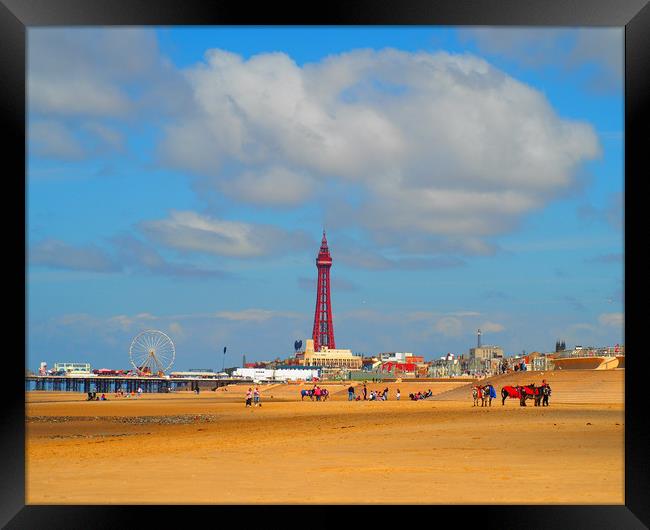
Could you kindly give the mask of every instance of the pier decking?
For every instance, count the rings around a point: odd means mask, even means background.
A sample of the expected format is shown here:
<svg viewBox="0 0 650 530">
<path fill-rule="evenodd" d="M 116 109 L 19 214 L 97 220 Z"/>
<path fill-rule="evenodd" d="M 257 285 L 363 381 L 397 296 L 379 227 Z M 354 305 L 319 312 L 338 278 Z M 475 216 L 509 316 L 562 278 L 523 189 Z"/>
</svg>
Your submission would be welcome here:
<svg viewBox="0 0 650 530">
<path fill-rule="evenodd" d="M 111 376 L 50 376 L 31 375 L 25 377 L 25 391 L 50 391 L 93 392 L 107 393 L 121 390 L 125 392 L 134 392 L 141 387 L 144 393 L 160 393 L 179 390 L 193 390 L 197 385 L 202 390 L 215 388 L 239 382 L 247 382 L 240 379 L 225 378 L 221 379 L 189 378 L 139 377 Z"/>
</svg>

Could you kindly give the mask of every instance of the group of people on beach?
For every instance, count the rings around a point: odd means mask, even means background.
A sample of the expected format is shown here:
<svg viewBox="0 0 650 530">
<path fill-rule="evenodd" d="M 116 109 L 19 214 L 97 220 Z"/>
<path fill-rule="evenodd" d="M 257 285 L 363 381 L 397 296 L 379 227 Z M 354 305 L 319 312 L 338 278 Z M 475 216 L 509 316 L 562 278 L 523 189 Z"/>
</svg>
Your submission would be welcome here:
<svg viewBox="0 0 650 530">
<path fill-rule="evenodd" d="M 143 391 L 142 387 L 138 387 L 136 391 L 129 392 L 125 392 L 121 389 L 117 390 L 115 394 L 116 399 L 117 398 L 133 398 L 138 397 L 138 398 L 142 397 Z"/>
<path fill-rule="evenodd" d="M 312 389 L 302 389 L 300 392 L 301 398 L 304 402 L 304 398 L 307 397 L 312 401 L 316 398 L 316 401 L 326 401 L 329 397 L 329 392 L 326 388 L 322 388 L 318 385 L 314 385 Z"/>
<path fill-rule="evenodd" d="M 138 387 L 137 391 L 127 392 L 121 389 L 116 390 L 114 397 L 117 398 L 140 398 L 143 393 L 142 387 Z M 105 393 L 102 393 L 101 396 L 97 396 L 97 392 L 92 392 L 88 391 L 87 394 L 87 401 L 104 401 L 108 400 Z"/>
<path fill-rule="evenodd" d="M 371 401 L 384 401 L 388 400 L 388 395 L 389 391 L 388 387 L 383 390 L 371 390 L 369 396 L 368 400 Z"/>
<path fill-rule="evenodd" d="M 254 391 L 251 386 L 246 393 L 246 402 L 245 400 L 246 407 L 258 406 L 261 407 L 261 400 L 259 386 L 255 386 Z"/>
<path fill-rule="evenodd" d="M 389 390 L 387 387 L 382 390 L 372 390 L 368 392 L 367 384 L 363 383 L 362 392 L 357 395 L 355 391 L 355 387 L 351 385 L 348 389 L 348 401 L 360 401 L 364 400 L 373 401 L 387 401 L 389 396 Z M 399 402 L 401 394 L 399 388 L 396 391 L 396 398 Z"/>
<path fill-rule="evenodd" d="M 433 393 L 431 389 L 426 390 L 425 392 L 419 391 L 415 393 L 411 393 L 409 394 L 409 398 L 414 401 L 416 401 L 426 399 L 433 396 Z"/>
<path fill-rule="evenodd" d="M 88 392 L 87 395 L 88 393 L 87 401 L 106 401 L 107 399 L 105 394 L 103 393 L 102 392 L 101 397 L 98 397 L 96 392 Z"/>
</svg>

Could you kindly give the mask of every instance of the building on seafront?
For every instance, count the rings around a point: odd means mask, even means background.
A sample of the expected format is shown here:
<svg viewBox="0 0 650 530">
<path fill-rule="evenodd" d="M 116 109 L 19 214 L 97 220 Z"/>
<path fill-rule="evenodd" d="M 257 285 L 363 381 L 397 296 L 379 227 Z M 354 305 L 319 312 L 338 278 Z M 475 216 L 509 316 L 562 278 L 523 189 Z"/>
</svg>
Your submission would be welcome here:
<svg viewBox="0 0 650 530">
<path fill-rule="evenodd" d="M 354 355 L 350 349 L 332 349 L 321 345 L 320 351 L 314 351 L 314 339 L 307 339 L 304 351 L 296 353 L 295 357 L 299 365 L 304 365 L 319 366 L 329 368 L 345 368 L 351 370 L 360 370 L 362 366 L 362 356 Z"/>
<path fill-rule="evenodd" d="M 469 356 L 470 360 L 475 359 L 482 361 L 497 359 L 502 359 L 504 356 L 504 351 L 500 346 L 486 345 L 482 345 L 481 340 L 481 330 L 478 328 L 477 337 L 477 347 L 469 349 Z"/>
<path fill-rule="evenodd" d="M 504 351 L 501 347 L 497 346 L 487 346 L 483 346 L 475 348 L 470 348 L 469 353 L 470 358 L 473 359 L 489 360 L 494 359 L 500 359 L 504 357 Z"/>
<path fill-rule="evenodd" d="M 315 378 L 320 378 L 321 374 L 321 368 L 317 366 L 308 366 L 282 365 L 275 368 L 237 368 L 233 373 L 233 377 L 240 377 L 247 380 L 260 381 L 309 381 Z"/>
<path fill-rule="evenodd" d="M 65 362 L 63 363 L 59 362 L 54 364 L 54 372 L 65 372 L 69 374 L 91 374 L 91 367 L 90 363 L 69 363 Z"/>
<path fill-rule="evenodd" d="M 409 352 L 383 352 L 378 354 L 379 360 L 383 363 L 389 362 L 396 363 L 424 363 L 424 357 L 415 355 Z"/>
</svg>

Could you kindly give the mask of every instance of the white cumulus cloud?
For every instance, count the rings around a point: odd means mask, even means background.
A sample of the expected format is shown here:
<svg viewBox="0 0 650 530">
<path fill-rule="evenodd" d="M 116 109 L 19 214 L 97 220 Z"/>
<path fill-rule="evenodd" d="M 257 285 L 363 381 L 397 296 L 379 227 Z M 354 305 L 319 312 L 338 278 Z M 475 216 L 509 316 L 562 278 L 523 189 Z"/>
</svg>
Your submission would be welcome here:
<svg viewBox="0 0 650 530">
<path fill-rule="evenodd" d="M 168 219 L 145 221 L 140 224 L 141 229 L 147 236 L 164 245 L 178 250 L 211 254 L 240 258 L 248 258 L 275 254 L 308 243 L 308 237 L 300 231 L 288 231 L 272 226 L 225 220 L 206 215 L 202 215 L 192 211 L 172 211 Z"/>
<path fill-rule="evenodd" d="M 581 163 L 600 155 L 600 146 L 591 124 L 560 118 L 542 93 L 504 73 L 482 59 L 468 54 L 355 50 L 301 66 L 284 53 L 263 53 L 247 59 L 230 52 L 216 49 L 207 51 L 205 62 L 186 71 L 197 104 L 193 112 L 168 127 L 160 154 L 167 163 L 200 174 L 219 191 L 246 203 L 274 205 L 300 204 L 324 181 L 341 183 L 342 203 L 349 185 L 361 190 L 359 208 L 338 208 L 335 213 L 340 223 L 359 225 L 387 244 L 406 246 L 413 237 L 450 239 L 456 247 L 467 253 L 485 253 L 491 251 L 482 238 L 508 231 L 515 222 L 572 185 L 575 171 Z"/>
</svg>

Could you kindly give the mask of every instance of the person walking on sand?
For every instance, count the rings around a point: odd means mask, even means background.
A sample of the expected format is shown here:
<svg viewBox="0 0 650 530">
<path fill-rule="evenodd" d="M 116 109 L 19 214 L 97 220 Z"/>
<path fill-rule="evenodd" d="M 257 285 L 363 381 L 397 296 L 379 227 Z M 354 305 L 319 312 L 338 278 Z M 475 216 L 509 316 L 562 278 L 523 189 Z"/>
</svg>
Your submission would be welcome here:
<svg viewBox="0 0 650 530">
<path fill-rule="evenodd" d="M 363 400 L 367 400 L 367 388 L 365 383 L 364 382 L 363 389 Z"/>
<path fill-rule="evenodd" d="M 140 398 L 142 395 L 143 391 L 141 387 L 138 387 L 137 392 L 138 397 Z"/>
<path fill-rule="evenodd" d="M 355 391 L 354 386 L 351 385 L 348 389 L 348 399 L 349 401 L 353 401 L 355 398 Z"/>
<path fill-rule="evenodd" d="M 396 391 L 396 400 L 399 401 L 400 399 L 400 391 L 398 388 Z"/>
<path fill-rule="evenodd" d="M 254 392 L 253 391 L 253 396 L 254 406 L 260 406 L 260 391 L 258 386 L 256 386 Z"/>
<path fill-rule="evenodd" d="M 384 401 L 388 400 L 388 396 L 389 390 L 387 386 L 384 390 L 383 395 L 383 397 Z"/>
<path fill-rule="evenodd" d="M 246 407 L 251 407 L 252 405 L 252 388 L 249 387 L 248 391 L 246 393 Z"/>
</svg>

